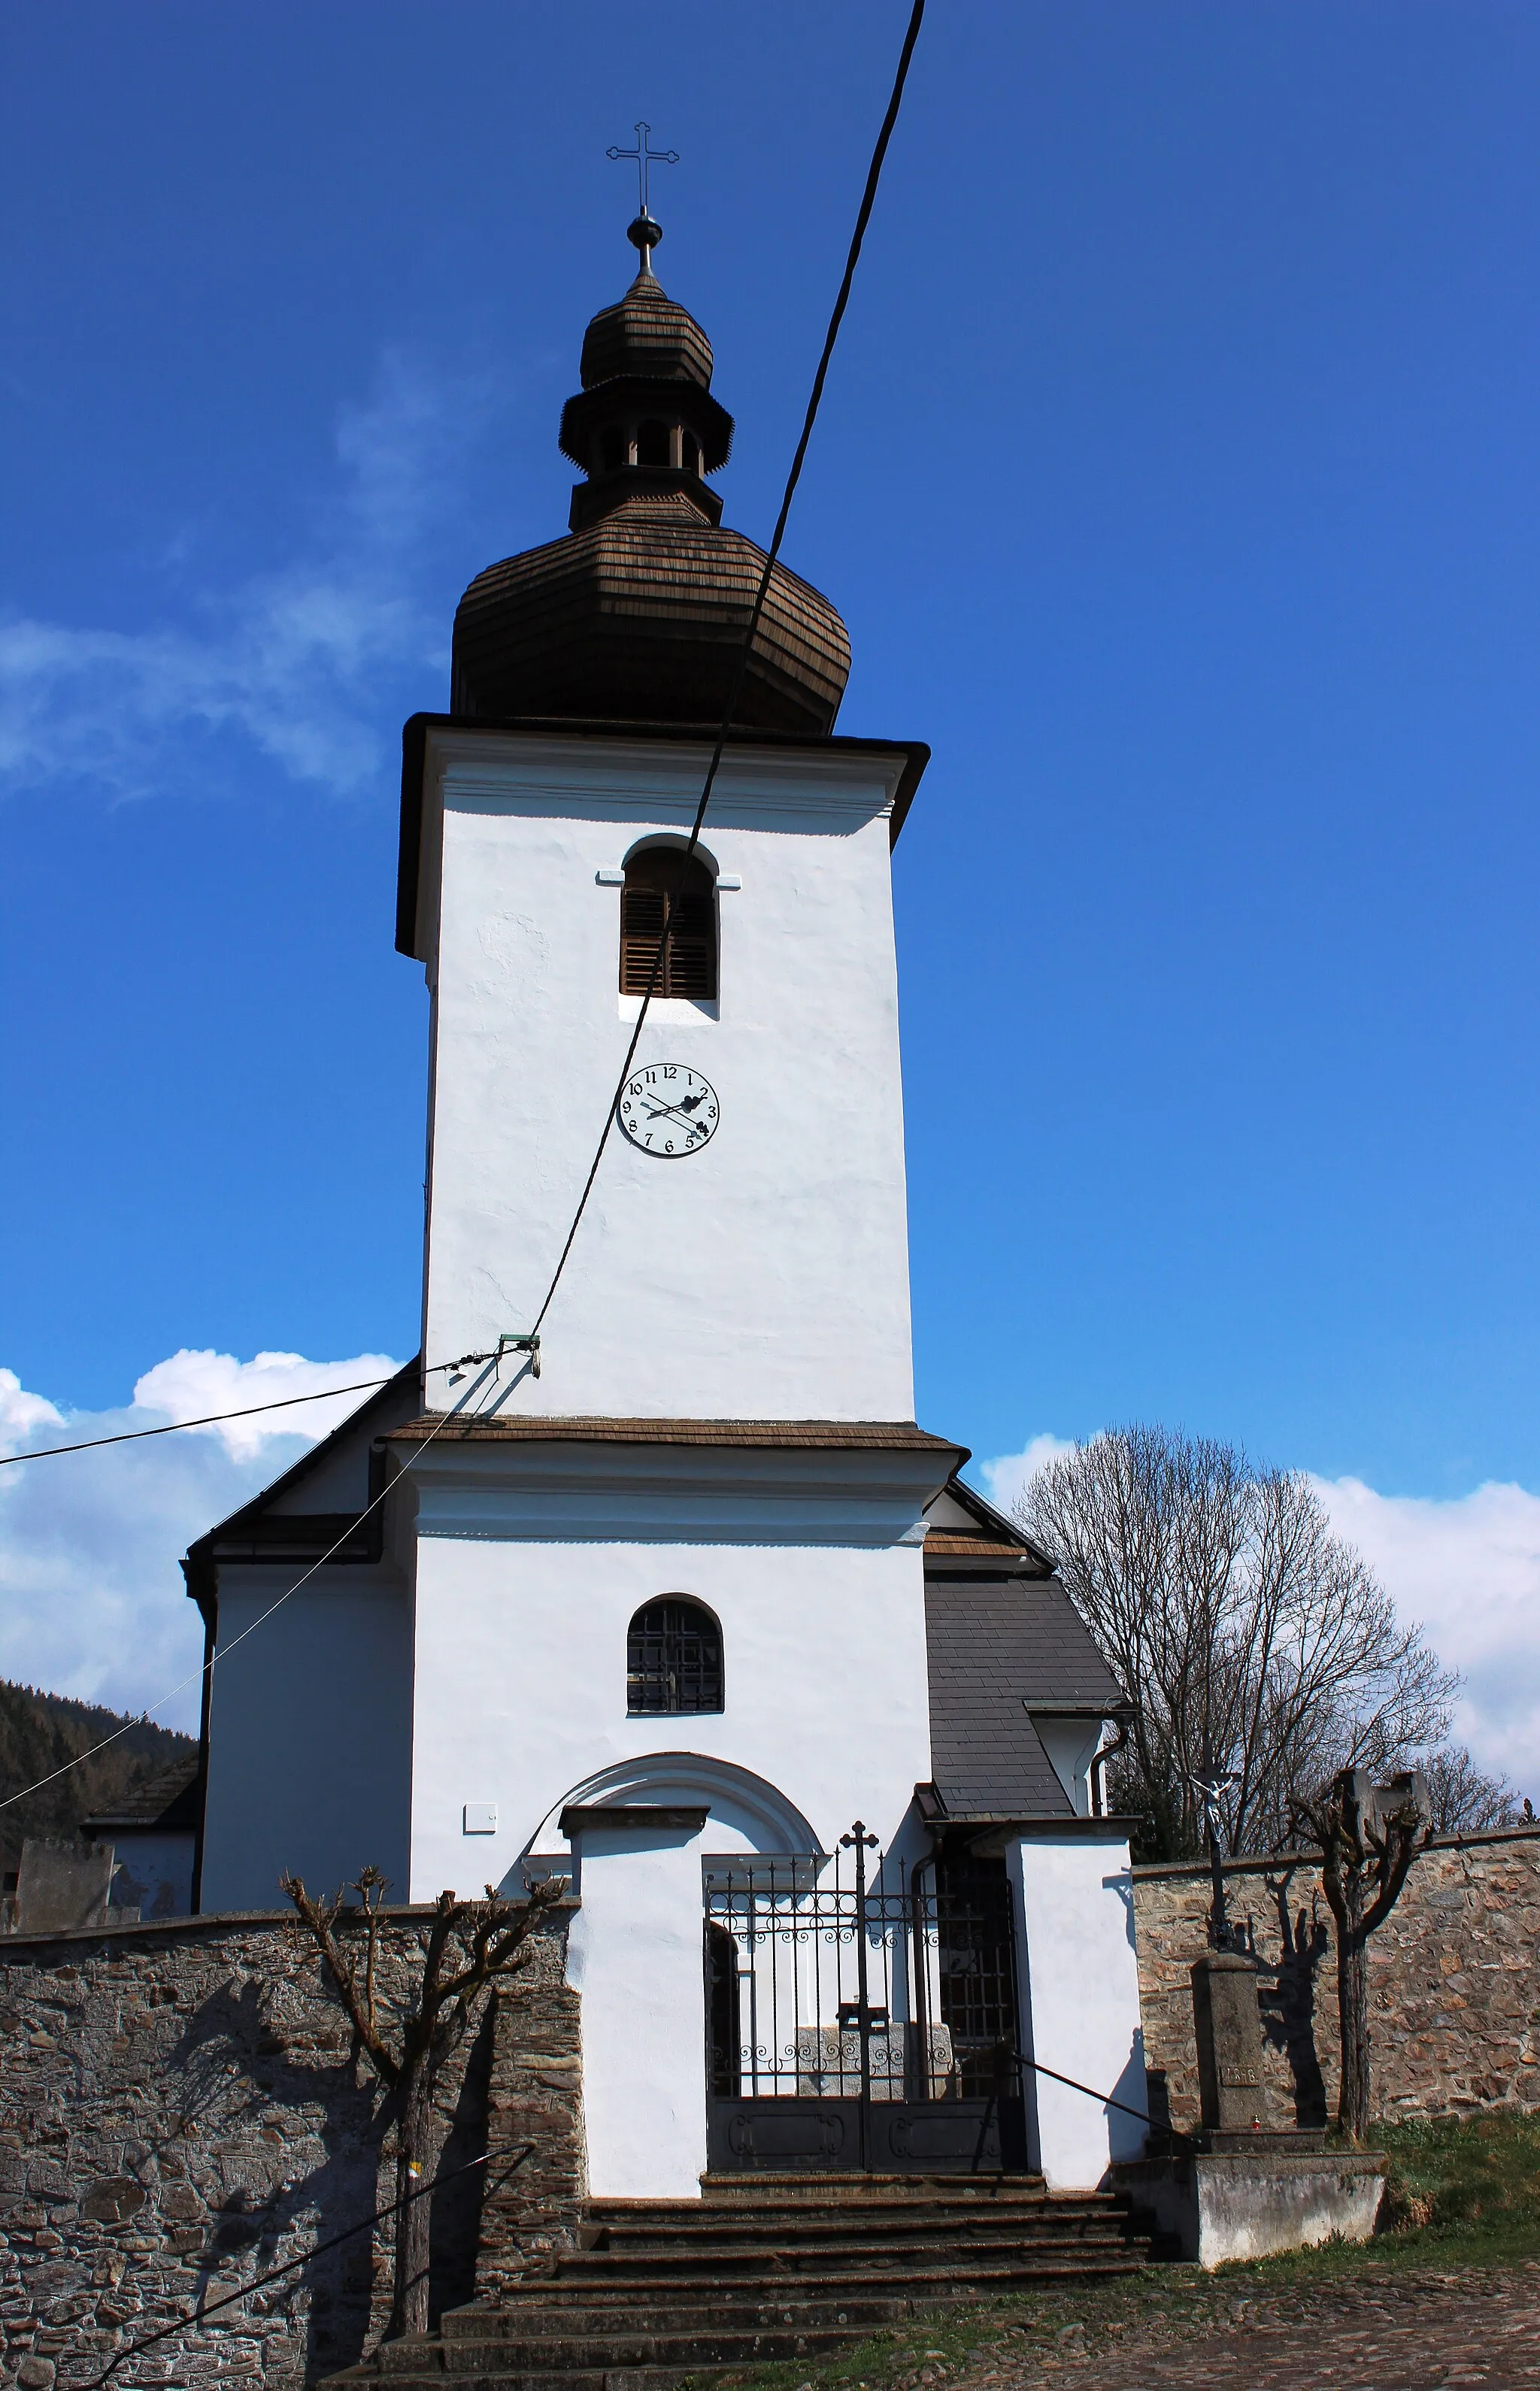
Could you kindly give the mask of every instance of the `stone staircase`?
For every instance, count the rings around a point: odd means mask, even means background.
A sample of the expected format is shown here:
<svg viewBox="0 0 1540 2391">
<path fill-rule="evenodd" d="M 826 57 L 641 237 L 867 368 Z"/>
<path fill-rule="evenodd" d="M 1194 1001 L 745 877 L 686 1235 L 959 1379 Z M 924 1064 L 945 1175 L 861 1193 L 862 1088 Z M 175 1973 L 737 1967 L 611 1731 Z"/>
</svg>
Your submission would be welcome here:
<svg viewBox="0 0 1540 2391">
<path fill-rule="evenodd" d="M 548 2272 L 445 2315 L 434 2334 L 384 2344 L 331 2385 L 445 2387 L 446 2375 L 463 2391 L 659 2391 L 685 2377 L 770 2360 L 816 2360 L 886 2327 L 933 2310 L 1135 2271 L 1150 2252 L 1113 2196 L 1051 2197 L 1038 2178 L 947 2178 L 762 2175 L 705 2179 L 702 2201 L 593 2201 L 584 2210 L 579 2249 L 554 2257 Z"/>
</svg>

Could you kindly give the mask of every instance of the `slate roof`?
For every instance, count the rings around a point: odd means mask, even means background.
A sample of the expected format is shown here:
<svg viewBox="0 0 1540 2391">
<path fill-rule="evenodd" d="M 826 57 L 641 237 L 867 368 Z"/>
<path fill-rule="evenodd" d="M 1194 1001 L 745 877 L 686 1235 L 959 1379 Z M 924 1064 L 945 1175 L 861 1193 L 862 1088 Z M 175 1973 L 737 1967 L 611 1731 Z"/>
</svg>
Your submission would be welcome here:
<svg viewBox="0 0 1540 2391">
<path fill-rule="evenodd" d="M 195 1830 L 200 1817 L 201 1773 L 197 1762 L 181 1762 L 162 1771 L 109 1810 L 95 1812 L 81 1820 L 81 1830 L 90 1838 L 126 1830 L 174 1829 Z"/>
<path fill-rule="evenodd" d="M 1059 1581 L 1050 1576 L 1003 1575 L 996 1580 L 938 1578 L 927 1581 L 925 1593 L 933 1779 L 950 1817 L 1068 1817 L 1074 1811 L 1032 1724 L 1029 1704 L 1059 1707 L 1083 1703 L 1087 1712 L 1111 1715 L 1124 1700 Z"/>
</svg>

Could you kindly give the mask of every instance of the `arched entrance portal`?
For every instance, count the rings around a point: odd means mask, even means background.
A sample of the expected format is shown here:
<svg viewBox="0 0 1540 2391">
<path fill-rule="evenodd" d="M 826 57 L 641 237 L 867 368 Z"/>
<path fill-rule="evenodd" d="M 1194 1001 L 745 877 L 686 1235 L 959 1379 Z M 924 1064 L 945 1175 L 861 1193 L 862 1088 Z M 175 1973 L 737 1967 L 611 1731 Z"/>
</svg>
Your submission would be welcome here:
<svg viewBox="0 0 1540 2391">
<path fill-rule="evenodd" d="M 710 2168 L 994 2173 L 1026 2166 L 1026 2131 L 1016 2055 L 1020 2032 L 1012 1893 L 1003 1861 L 944 1849 L 911 1858 L 880 1850 L 858 1821 L 832 1855 L 742 1855 L 704 1862 Z"/>
<path fill-rule="evenodd" d="M 746 1769 L 696 1753 L 658 1751 L 612 1764 L 575 1785 L 554 1811 L 572 1853 L 579 1907 L 568 1939 L 568 1976 L 580 1997 L 584 2101 L 589 2188 L 600 2198 L 697 2196 L 706 2162 L 712 2036 L 721 2042 L 724 2084 L 736 2061 L 727 2047 L 739 2034 L 731 1971 L 719 1971 L 721 1992 L 713 2010 L 703 1956 L 703 1881 L 713 1867 L 761 1865 L 772 1855 L 801 1855 L 800 1866 L 824 1860 L 810 1822 L 780 1790 Z"/>
</svg>

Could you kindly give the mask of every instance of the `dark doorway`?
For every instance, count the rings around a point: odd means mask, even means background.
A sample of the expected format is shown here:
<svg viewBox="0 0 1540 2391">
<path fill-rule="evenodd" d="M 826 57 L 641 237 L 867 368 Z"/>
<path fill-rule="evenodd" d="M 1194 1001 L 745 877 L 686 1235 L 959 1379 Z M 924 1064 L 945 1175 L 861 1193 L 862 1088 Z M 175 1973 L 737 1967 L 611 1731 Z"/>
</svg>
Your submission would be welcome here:
<svg viewBox="0 0 1540 2391">
<path fill-rule="evenodd" d="M 708 2065 L 711 2093 L 718 2098 L 731 2098 L 738 2088 L 741 2036 L 741 2012 L 737 1944 L 727 1929 L 715 1924 L 708 1926 Z"/>
<path fill-rule="evenodd" d="M 988 2097 L 1000 2088 L 1005 2055 L 1016 2051 L 1019 2031 L 1013 1898 L 1003 1857 L 980 1856 L 963 1846 L 948 1845 L 938 1856 L 936 1880 L 938 1999 L 941 2023 L 950 2030 L 954 2061 L 964 2097 Z"/>
</svg>

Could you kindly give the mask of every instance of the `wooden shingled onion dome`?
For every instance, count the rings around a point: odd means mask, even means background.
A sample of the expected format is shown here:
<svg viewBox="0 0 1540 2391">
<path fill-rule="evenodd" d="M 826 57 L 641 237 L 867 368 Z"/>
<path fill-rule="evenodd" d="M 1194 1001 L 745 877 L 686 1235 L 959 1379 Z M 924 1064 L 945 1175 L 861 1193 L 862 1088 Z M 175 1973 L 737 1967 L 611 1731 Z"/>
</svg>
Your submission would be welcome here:
<svg viewBox="0 0 1540 2391">
<path fill-rule="evenodd" d="M 714 359 L 707 337 L 684 308 L 666 297 L 652 272 L 651 252 L 662 233 L 651 217 L 638 217 L 628 234 L 642 254 L 641 270 L 622 300 L 592 318 L 581 352 L 581 390 L 563 409 L 560 446 L 587 477 L 575 487 L 567 536 L 490 566 L 469 585 L 455 616 L 452 711 L 461 717 L 537 716 L 717 724 L 725 711 L 764 563 L 764 550 L 720 523 L 721 502 L 705 480 L 728 458 L 733 420 L 708 390 Z M 821 593 L 777 562 L 733 718 L 735 725 L 817 736 L 831 730 L 849 671 L 849 642 L 839 614 Z"/>
</svg>

